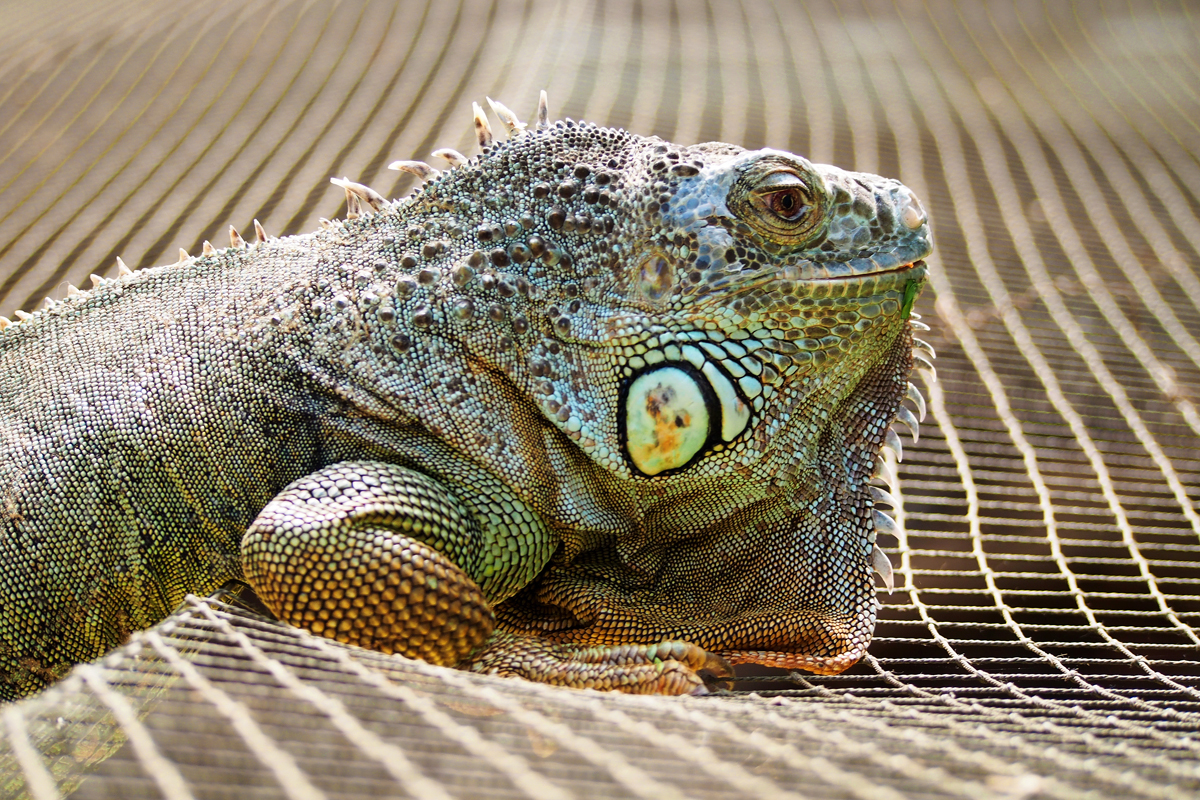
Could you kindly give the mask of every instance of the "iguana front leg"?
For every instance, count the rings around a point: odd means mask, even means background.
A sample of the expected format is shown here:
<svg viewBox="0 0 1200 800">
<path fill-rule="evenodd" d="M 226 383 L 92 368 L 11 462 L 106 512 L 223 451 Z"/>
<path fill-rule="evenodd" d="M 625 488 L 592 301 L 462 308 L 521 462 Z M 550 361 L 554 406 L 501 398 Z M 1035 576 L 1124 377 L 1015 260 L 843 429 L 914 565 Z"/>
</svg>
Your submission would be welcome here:
<svg viewBox="0 0 1200 800">
<path fill-rule="evenodd" d="M 442 484 L 414 470 L 379 462 L 362 461 L 334 464 L 290 484 L 266 506 L 244 536 L 241 549 L 245 576 L 268 608 L 282 620 L 340 642 L 439 664 L 569 686 L 640 693 L 699 694 L 707 691 L 701 671 L 722 678 L 732 674 L 726 662 L 695 646 L 681 642 L 605 647 L 565 645 L 495 630 L 495 615 L 479 584 L 489 554 L 478 552 L 487 539 L 477 518 Z M 490 518 L 483 525 L 507 525 L 507 520 Z"/>
<path fill-rule="evenodd" d="M 496 619 L 475 580 L 456 564 L 480 538 L 477 525 L 464 507 L 441 484 L 415 471 L 379 462 L 341 462 L 291 483 L 264 508 L 242 539 L 243 572 L 266 606 L 283 621 L 338 641 L 388 653 L 396 653 L 442 665 L 455 665 L 487 641 Z"/>
</svg>

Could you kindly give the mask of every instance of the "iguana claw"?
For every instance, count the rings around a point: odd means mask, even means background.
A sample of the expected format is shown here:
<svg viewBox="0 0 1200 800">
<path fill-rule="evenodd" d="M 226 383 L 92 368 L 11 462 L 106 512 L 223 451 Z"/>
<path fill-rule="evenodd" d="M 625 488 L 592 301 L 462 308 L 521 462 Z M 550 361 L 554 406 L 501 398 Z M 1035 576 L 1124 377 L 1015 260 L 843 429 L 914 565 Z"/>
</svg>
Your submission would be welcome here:
<svg viewBox="0 0 1200 800">
<path fill-rule="evenodd" d="M 564 644 L 497 631 L 485 646 L 467 665 L 472 671 L 489 674 L 520 677 L 541 682 L 573 687 L 641 694 L 682 695 L 705 695 L 726 687 L 734 674 L 732 666 L 723 658 L 688 642 L 666 641 L 651 645 L 625 645 L 586 647 Z"/>
</svg>

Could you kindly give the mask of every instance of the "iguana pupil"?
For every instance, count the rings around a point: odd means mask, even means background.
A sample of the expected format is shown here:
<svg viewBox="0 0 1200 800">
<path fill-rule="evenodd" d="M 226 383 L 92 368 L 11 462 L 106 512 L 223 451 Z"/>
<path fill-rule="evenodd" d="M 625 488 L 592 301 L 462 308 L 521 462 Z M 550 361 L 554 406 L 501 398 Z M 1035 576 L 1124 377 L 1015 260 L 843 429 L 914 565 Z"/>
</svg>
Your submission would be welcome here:
<svg viewBox="0 0 1200 800">
<path fill-rule="evenodd" d="M 776 203 L 778 210 L 784 218 L 791 220 L 798 203 L 794 191 L 776 192 Z"/>
</svg>

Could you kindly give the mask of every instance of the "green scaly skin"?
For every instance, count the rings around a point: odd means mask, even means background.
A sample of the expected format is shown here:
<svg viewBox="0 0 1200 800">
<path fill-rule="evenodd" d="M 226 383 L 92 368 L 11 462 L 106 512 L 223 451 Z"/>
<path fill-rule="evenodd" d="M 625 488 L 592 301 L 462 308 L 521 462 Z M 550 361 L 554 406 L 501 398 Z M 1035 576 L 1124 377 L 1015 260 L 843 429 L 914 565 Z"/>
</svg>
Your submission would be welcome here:
<svg viewBox="0 0 1200 800">
<path fill-rule="evenodd" d="M 864 654 L 876 617 L 871 561 L 878 515 L 868 483 L 912 366 L 911 310 L 931 247 L 927 220 L 913 194 L 896 181 L 812 164 L 795 155 L 711 143 L 686 147 L 570 121 L 520 130 L 394 204 L 349 183 L 352 218 L 308 235 L 243 244 L 107 281 L 3 330 L 0 346 L 0 699 L 36 691 L 167 616 L 188 593 L 209 594 L 231 579 L 246 579 L 281 619 L 344 642 L 471 669 L 568 685 L 641 692 L 700 693 L 742 661 L 836 673 Z"/>
</svg>

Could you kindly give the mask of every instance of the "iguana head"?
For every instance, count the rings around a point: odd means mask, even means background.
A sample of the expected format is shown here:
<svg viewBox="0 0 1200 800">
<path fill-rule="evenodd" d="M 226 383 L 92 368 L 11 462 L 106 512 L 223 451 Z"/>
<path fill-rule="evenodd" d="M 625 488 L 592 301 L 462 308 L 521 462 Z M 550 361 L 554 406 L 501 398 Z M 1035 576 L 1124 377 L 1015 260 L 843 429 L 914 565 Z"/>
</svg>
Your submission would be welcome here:
<svg viewBox="0 0 1200 800">
<path fill-rule="evenodd" d="M 921 261 L 932 250 L 927 217 L 913 193 L 897 181 L 826 166 L 777 150 L 746 151 L 723 143 L 682 147 L 569 120 L 521 135 L 454 171 L 462 174 L 425 194 L 424 202 L 444 205 L 453 195 L 472 195 L 476 202 L 460 211 L 484 218 L 471 232 L 479 248 L 467 259 L 472 283 L 491 284 L 513 313 L 514 376 L 545 415 L 595 461 L 616 476 L 638 483 L 690 484 L 700 478 L 741 475 L 747 480 L 777 482 L 780 472 L 809 460 L 822 422 L 901 332 L 926 273 Z"/>
<path fill-rule="evenodd" d="M 551 423 L 638 502 L 637 532 L 611 543 L 568 539 L 539 582 L 510 608 L 507 624 L 556 631 L 559 638 L 591 643 L 678 636 L 744 660 L 807 666 L 775 656 L 803 651 L 833 658 L 874 623 L 869 564 L 875 529 L 867 483 L 886 432 L 905 393 L 911 360 L 909 313 L 925 278 L 931 239 L 926 215 L 913 193 L 897 181 L 812 163 L 795 154 L 712 143 L 684 147 L 568 120 L 516 135 L 427 188 L 414 203 L 473 219 L 474 251 L 458 265 L 463 281 L 510 300 L 496 316 L 505 332 L 498 346 L 488 338 L 486 359 L 500 348 L 504 369 Z"/>
<path fill-rule="evenodd" d="M 621 381 L 616 415 L 618 448 L 631 475 L 646 478 L 730 474 L 773 484 L 814 458 L 816 442 L 830 414 L 904 328 L 914 296 L 926 278 L 922 260 L 931 250 L 927 218 L 915 196 L 899 182 L 810 163 L 802 157 L 775 150 L 742 151 L 722 144 L 680 148 L 658 143 L 648 146 L 641 165 L 641 189 L 632 195 L 628 219 L 640 221 L 649 235 L 631 236 L 610 286 L 606 324 Z"/>
</svg>

